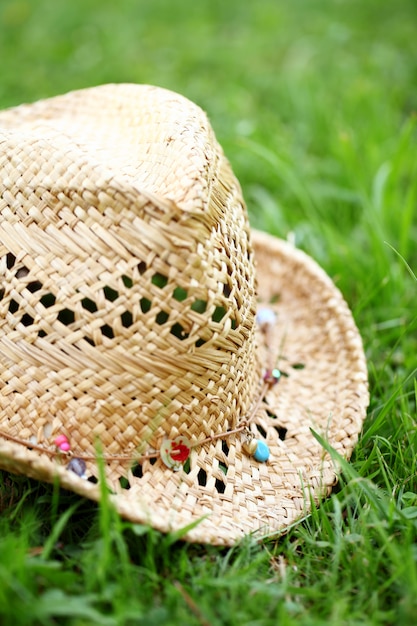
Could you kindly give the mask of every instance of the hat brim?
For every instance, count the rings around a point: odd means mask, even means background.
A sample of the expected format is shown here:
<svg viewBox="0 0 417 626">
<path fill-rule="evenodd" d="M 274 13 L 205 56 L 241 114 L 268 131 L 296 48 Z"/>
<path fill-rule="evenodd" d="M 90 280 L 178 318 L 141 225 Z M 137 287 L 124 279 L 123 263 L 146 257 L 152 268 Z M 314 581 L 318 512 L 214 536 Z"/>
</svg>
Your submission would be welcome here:
<svg viewBox="0 0 417 626">
<path fill-rule="evenodd" d="M 337 480 L 338 469 L 314 437 L 312 430 L 320 434 L 342 456 L 349 458 L 360 432 L 368 403 L 367 370 L 361 339 L 350 311 L 341 294 L 327 275 L 311 258 L 287 243 L 264 233 L 252 231 L 257 269 L 259 302 L 276 311 L 276 323 L 271 336 L 271 351 L 279 357 L 278 366 L 284 374 L 279 383 L 270 390 L 263 404 L 263 417 L 255 425 L 268 443 L 271 454 L 267 463 L 259 463 L 242 452 L 241 434 L 228 437 L 226 442 L 219 439 L 192 450 L 191 464 L 187 471 L 174 472 L 157 459 L 140 477 L 129 472 L 119 486 L 112 486 L 111 502 L 121 515 L 134 522 L 150 525 L 164 533 L 190 527 L 183 535 L 185 540 L 220 545 L 232 545 L 250 532 L 259 537 L 278 534 L 309 513 L 312 503 L 328 495 Z M 100 487 L 78 476 L 47 456 L 0 437 L 0 468 L 49 482 L 58 481 L 61 486 L 93 500 L 100 501 Z"/>
</svg>

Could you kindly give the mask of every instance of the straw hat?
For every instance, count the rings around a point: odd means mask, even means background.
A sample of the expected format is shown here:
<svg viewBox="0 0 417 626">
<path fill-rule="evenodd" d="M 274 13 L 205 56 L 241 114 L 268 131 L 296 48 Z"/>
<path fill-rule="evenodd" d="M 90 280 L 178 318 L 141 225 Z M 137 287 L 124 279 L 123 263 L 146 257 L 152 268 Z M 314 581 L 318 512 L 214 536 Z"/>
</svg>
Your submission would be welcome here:
<svg viewBox="0 0 417 626">
<path fill-rule="evenodd" d="M 337 469 L 311 432 L 316 431 L 343 456 L 349 457 L 359 434 L 368 402 L 366 367 L 361 340 L 346 303 L 327 275 L 308 256 L 276 238 L 250 230 L 241 190 L 202 110 L 184 98 L 158 87 L 108 84 L 0 112 L 0 382 L 0 468 L 45 481 L 58 481 L 63 487 L 95 500 L 100 500 L 100 471 L 104 472 L 111 500 L 122 516 L 165 532 L 188 527 L 187 540 L 229 545 L 251 532 L 259 537 L 280 532 L 308 512 L 312 502 L 328 494 L 337 479 Z"/>
</svg>

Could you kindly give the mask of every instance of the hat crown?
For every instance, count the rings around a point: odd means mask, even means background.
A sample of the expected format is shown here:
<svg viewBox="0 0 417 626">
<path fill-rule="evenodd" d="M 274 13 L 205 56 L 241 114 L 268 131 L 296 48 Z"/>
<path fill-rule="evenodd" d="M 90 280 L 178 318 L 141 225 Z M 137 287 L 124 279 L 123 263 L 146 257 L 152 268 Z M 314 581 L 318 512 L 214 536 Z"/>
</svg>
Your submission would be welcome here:
<svg viewBox="0 0 417 626">
<path fill-rule="evenodd" d="M 240 188 L 202 111 L 184 98 L 154 87 L 118 85 L 78 92 L 0 113 L 0 166 L 1 176 L 0 271 L 2 278 L 0 306 L 0 421 L 13 435 L 42 445 L 64 430 L 70 436 L 75 453 L 94 454 L 95 439 L 99 438 L 108 455 L 128 455 L 144 445 L 158 446 L 162 438 L 210 436 L 233 428 L 249 409 L 261 377 L 255 342 L 255 279 L 248 223 Z"/>
</svg>

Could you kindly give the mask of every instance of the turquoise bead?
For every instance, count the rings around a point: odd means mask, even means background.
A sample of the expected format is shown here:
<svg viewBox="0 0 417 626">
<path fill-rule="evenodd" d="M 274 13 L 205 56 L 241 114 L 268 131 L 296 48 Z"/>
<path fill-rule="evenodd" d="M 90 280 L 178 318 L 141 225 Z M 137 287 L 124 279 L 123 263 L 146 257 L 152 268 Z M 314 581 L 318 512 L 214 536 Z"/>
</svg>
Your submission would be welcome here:
<svg viewBox="0 0 417 626">
<path fill-rule="evenodd" d="M 270 451 L 268 446 L 265 442 L 261 440 L 257 440 L 257 446 L 255 451 L 253 455 L 256 461 L 261 462 L 265 462 L 268 460 L 270 455 Z"/>
</svg>

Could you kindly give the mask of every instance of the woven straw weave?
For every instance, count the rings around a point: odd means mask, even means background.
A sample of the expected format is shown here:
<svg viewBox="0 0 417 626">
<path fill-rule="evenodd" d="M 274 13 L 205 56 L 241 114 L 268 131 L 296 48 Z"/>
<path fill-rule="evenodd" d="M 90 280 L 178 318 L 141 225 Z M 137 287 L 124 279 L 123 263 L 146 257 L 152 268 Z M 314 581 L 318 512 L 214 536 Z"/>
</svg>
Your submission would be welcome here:
<svg viewBox="0 0 417 626">
<path fill-rule="evenodd" d="M 106 477 L 116 508 L 128 518 L 168 531 L 205 517 L 188 535 L 187 539 L 229 545 L 248 532 L 263 534 L 280 530 L 308 511 L 310 494 L 318 499 L 328 492 L 336 478 L 335 469 L 310 432 L 312 427 L 348 458 L 359 434 L 367 403 L 366 369 L 361 342 L 348 308 L 330 280 L 309 258 L 270 236 L 250 232 L 240 188 L 202 110 L 176 94 L 149 86 L 107 85 L 0 112 L 0 382 L 0 467 L 50 481 L 58 475 L 63 486 L 98 500 L 99 486 L 76 476 L 48 454 L 58 433 L 67 433 L 75 456 L 95 456 L 98 442 L 105 460 Z M 286 376 L 268 392 L 250 425 L 254 434 L 268 442 L 272 459 L 261 465 L 243 451 L 241 434 L 222 437 L 193 448 L 189 465 L 180 473 L 168 469 L 160 458 L 133 460 L 134 455 L 160 449 L 162 439 L 185 435 L 193 444 L 235 428 L 253 409 L 261 390 L 262 371 L 278 361 Z M 254 317 L 260 301 L 277 311 L 277 322 L 265 346 Z M 87 461 L 88 476 L 98 476 L 96 461 Z"/>
</svg>

